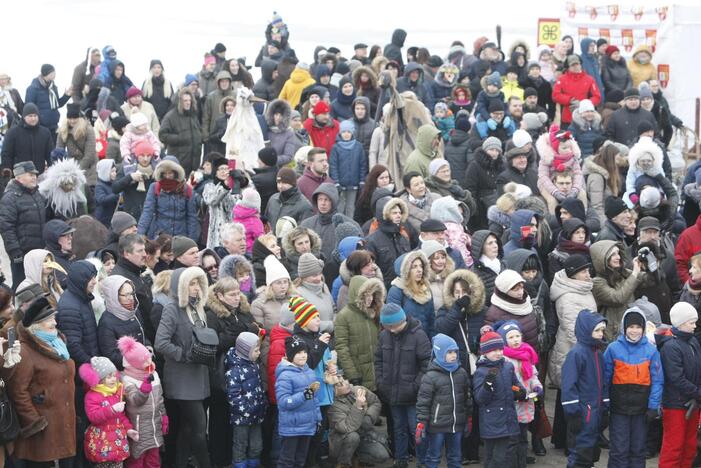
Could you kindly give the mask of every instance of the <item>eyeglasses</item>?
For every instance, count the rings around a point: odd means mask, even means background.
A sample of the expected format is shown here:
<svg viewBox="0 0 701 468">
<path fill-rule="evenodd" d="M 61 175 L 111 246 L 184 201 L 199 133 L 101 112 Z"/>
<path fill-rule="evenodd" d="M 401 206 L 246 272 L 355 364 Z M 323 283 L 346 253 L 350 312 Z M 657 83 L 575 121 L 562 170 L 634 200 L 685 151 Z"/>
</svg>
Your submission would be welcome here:
<svg viewBox="0 0 701 468">
<path fill-rule="evenodd" d="M 213 271 L 217 269 L 219 267 L 215 264 L 211 265 L 204 267 L 205 271 Z"/>
</svg>

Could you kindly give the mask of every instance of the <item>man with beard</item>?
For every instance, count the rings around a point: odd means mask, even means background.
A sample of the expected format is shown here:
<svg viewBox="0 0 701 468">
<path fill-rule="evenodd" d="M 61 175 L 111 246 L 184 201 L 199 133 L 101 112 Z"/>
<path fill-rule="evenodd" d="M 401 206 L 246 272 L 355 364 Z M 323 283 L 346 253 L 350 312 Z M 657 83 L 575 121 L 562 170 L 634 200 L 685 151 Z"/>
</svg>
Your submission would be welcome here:
<svg viewBox="0 0 701 468">
<path fill-rule="evenodd" d="M 508 101 L 508 111 L 512 119 L 514 120 L 516 128 L 520 128 L 520 124 L 524 113 L 523 105 L 523 101 L 519 97 L 515 96 L 511 96 Z"/>
<path fill-rule="evenodd" d="M 328 153 L 324 148 L 317 147 L 310 150 L 307 157 L 307 166 L 302 175 L 297 182 L 297 186 L 302 194 L 313 204 L 313 195 L 318 187 L 323 183 L 335 183 L 328 174 L 329 170 Z"/>
</svg>

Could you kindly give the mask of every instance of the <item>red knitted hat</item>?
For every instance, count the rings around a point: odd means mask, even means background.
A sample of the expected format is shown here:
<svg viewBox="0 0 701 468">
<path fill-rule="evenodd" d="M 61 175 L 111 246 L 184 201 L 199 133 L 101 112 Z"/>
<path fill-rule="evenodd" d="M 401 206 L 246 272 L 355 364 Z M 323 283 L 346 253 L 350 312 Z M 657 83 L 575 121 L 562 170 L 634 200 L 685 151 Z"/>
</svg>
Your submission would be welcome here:
<svg viewBox="0 0 701 468">
<path fill-rule="evenodd" d="M 318 115 L 328 113 L 330 112 L 330 108 L 328 104 L 324 101 L 319 101 L 313 108 L 313 113 L 314 115 Z"/>
<path fill-rule="evenodd" d="M 488 331 L 481 336 L 480 341 L 480 354 L 483 355 L 491 351 L 504 348 L 504 342 L 501 336 L 497 333 L 493 331 Z"/>
</svg>

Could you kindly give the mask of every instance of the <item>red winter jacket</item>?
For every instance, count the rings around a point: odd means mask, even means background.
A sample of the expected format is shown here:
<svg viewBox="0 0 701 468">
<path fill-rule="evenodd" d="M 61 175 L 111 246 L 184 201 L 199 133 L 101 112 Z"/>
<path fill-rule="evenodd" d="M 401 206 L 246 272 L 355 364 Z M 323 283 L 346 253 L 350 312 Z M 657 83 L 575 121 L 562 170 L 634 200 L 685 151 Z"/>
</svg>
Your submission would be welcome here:
<svg viewBox="0 0 701 468">
<path fill-rule="evenodd" d="M 697 219 L 695 224 L 685 229 L 680 236 L 675 248 L 675 259 L 679 278 L 682 284 L 685 284 L 689 278 L 689 261 L 693 255 L 701 251 L 701 214 Z"/>
<path fill-rule="evenodd" d="M 268 382 L 267 383 L 268 394 L 270 399 L 271 404 L 275 405 L 276 403 L 275 385 L 276 377 L 276 370 L 277 366 L 285 355 L 285 339 L 292 334 L 277 323 L 271 330 L 270 335 L 270 345 L 267 363 Z"/>
<path fill-rule="evenodd" d="M 330 155 L 337 136 L 339 132 L 339 122 L 332 118 L 329 123 L 321 128 L 314 119 L 308 118 L 303 125 L 310 137 L 311 142 L 313 146 L 324 148 L 326 151 L 327 155 Z"/>
<path fill-rule="evenodd" d="M 557 103 L 562 105 L 561 121 L 564 123 L 572 123 L 572 114 L 570 108 L 570 103 L 572 99 L 581 100 L 589 98 L 596 107 L 601 101 L 600 92 L 593 78 L 584 72 L 578 73 L 568 72 L 561 75 L 561 76 L 555 84 L 553 88 L 553 100 Z"/>
</svg>

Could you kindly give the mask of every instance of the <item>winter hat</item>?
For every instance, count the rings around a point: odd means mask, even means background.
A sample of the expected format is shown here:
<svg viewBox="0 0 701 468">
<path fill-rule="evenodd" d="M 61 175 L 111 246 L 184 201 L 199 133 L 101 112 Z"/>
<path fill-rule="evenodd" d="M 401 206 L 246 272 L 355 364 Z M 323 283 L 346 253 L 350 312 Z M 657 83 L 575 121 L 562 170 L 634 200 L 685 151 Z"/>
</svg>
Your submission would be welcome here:
<svg viewBox="0 0 701 468">
<path fill-rule="evenodd" d="M 316 307 L 299 296 L 294 296 L 289 299 L 289 307 L 294 316 L 295 322 L 303 329 L 312 319 L 319 316 L 318 311 Z"/>
<path fill-rule="evenodd" d="M 658 307 L 654 303 L 650 302 L 646 296 L 643 296 L 632 303 L 631 304 L 632 307 L 636 307 L 644 314 L 646 321 L 650 321 L 657 327 L 662 324 L 661 316 Z"/>
<path fill-rule="evenodd" d="M 257 335 L 253 333 L 249 332 L 241 332 L 238 336 L 235 343 L 235 351 L 236 355 L 240 357 L 249 361 L 254 361 L 252 355 L 256 347 L 260 343 Z"/>
<path fill-rule="evenodd" d="M 45 77 L 46 76 L 55 71 L 55 67 L 53 65 L 49 64 L 43 64 L 41 67 L 41 76 Z"/>
<path fill-rule="evenodd" d="M 15 308 L 18 309 L 23 305 L 31 302 L 45 294 L 42 287 L 40 283 L 33 283 L 21 289 L 18 288 L 14 298 L 15 304 Z"/>
<path fill-rule="evenodd" d="M 605 94 L 606 98 L 606 102 L 609 102 L 618 103 L 624 99 L 624 93 L 622 90 L 618 89 L 614 89 Z"/>
<path fill-rule="evenodd" d="M 566 274 L 569 278 L 573 278 L 575 274 L 587 268 L 591 267 L 590 263 L 584 255 L 578 254 L 573 254 L 568 257 L 564 262 L 564 269 Z"/>
<path fill-rule="evenodd" d="M 321 100 L 314 106 L 312 111 L 314 115 L 318 115 L 327 113 L 331 112 L 329 106 L 325 101 Z"/>
<path fill-rule="evenodd" d="M 631 308 L 627 310 L 625 316 L 623 320 L 623 330 L 625 330 L 632 325 L 639 325 L 644 331 L 645 327 L 645 318 L 643 313 L 635 307 L 631 307 Z M 629 313 L 633 311 L 638 313 Z"/>
<path fill-rule="evenodd" d="M 522 148 L 527 144 L 532 142 L 532 137 L 527 131 L 522 129 L 517 129 L 514 133 L 512 137 L 512 141 L 517 148 Z"/>
<path fill-rule="evenodd" d="M 199 84 L 199 80 L 196 75 L 192 74 L 186 74 L 184 82 L 185 87 L 186 86 L 188 86 L 194 82 L 198 82 Z"/>
<path fill-rule="evenodd" d="M 638 194 L 642 192 L 644 188 L 649 186 L 652 187 L 658 187 L 658 183 L 656 179 L 646 174 L 642 174 L 635 179 L 635 192 Z"/>
<path fill-rule="evenodd" d="M 626 100 L 630 98 L 638 99 L 640 98 L 640 94 L 637 88 L 628 88 L 624 93 L 624 99 L 626 99 Z"/>
<path fill-rule="evenodd" d="M 640 194 L 639 203 L 642 208 L 650 209 L 655 208 L 659 206 L 661 201 L 661 195 L 660 191 L 656 188 L 647 186 L 649 187 L 644 188 Z"/>
<path fill-rule="evenodd" d="M 269 286 L 275 281 L 281 279 L 286 279 L 290 280 L 290 276 L 288 272 L 279 260 L 273 255 L 270 255 L 264 259 L 264 266 L 266 274 L 266 285 Z"/>
<path fill-rule="evenodd" d="M 489 113 L 496 112 L 504 112 L 504 105 L 499 101 L 494 99 L 489 102 L 488 107 L 488 111 Z"/>
<path fill-rule="evenodd" d="M 300 112 L 296 110 L 292 110 L 290 116 L 290 120 L 301 119 L 301 114 Z"/>
<path fill-rule="evenodd" d="M 422 222 L 420 226 L 420 232 L 443 232 L 447 230 L 446 224 L 436 219 L 430 218 Z"/>
<path fill-rule="evenodd" d="M 204 59 L 204 65 L 206 66 L 209 64 L 216 63 L 216 59 L 213 55 L 207 54 Z"/>
<path fill-rule="evenodd" d="M 580 101 L 579 106 L 578 108 L 580 113 L 588 111 L 595 111 L 595 108 L 591 100 L 587 99 L 584 99 Z"/>
<path fill-rule="evenodd" d="M 554 152 L 558 153 L 561 142 L 563 142 L 571 139 L 571 132 L 562 129 L 556 124 L 551 124 L 549 131 L 549 140 Z"/>
<path fill-rule="evenodd" d="M 25 328 L 29 327 L 33 324 L 38 323 L 56 314 L 57 312 L 49 303 L 46 295 L 42 295 L 31 302 L 22 319 L 22 323 Z"/>
<path fill-rule="evenodd" d="M 522 121 L 525 125 L 525 130 L 534 130 L 539 129 L 546 123 L 548 119 L 547 114 L 543 112 L 537 113 L 525 113 L 522 118 Z"/>
<path fill-rule="evenodd" d="M 434 108 L 434 112 L 440 110 L 447 113 L 448 109 L 448 106 L 443 102 L 439 102 L 435 104 Z"/>
<path fill-rule="evenodd" d="M 526 88 L 524 91 L 524 99 L 529 97 L 532 96 L 537 96 L 538 95 L 537 90 L 532 87 L 526 87 Z"/>
<path fill-rule="evenodd" d="M 605 199 L 604 206 L 605 215 L 608 219 L 612 219 L 624 211 L 628 209 L 628 208 L 624 201 L 618 198 L 610 196 Z"/>
<path fill-rule="evenodd" d="M 265 147 L 258 152 L 258 157 L 266 166 L 270 167 L 274 167 L 277 165 L 278 157 L 277 153 L 275 149 L 271 147 Z"/>
<path fill-rule="evenodd" d="M 129 120 L 126 117 L 119 115 L 110 118 L 110 124 L 113 129 L 119 133 L 129 124 Z M 147 143 L 146 141 L 142 141 L 137 144 L 137 146 L 142 143 Z M 25 107 L 26 110 L 26 104 Z"/>
<path fill-rule="evenodd" d="M 420 249 L 426 256 L 429 260 L 431 256 L 437 252 L 441 251 L 446 253 L 446 247 L 442 244 L 435 240 L 422 241 Z"/>
<path fill-rule="evenodd" d="M 670 310 L 670 317 L 671 323 L 673 327 L 677 328 L 681 325 L 691 320 L 698 320 L 698 313 L 694 307 L 694 306 L 686 302 L 678 302 L 674 304 Z"/>
<path fill-rule="evenodd" d="M 613 45 L 610 45 L 606 48 L 605 53 L 606 55 L 610 57 L 612 56 L 614 52 L 620 52 L 620 50 L 617 46 Z"/>
<path fill-rule="evenodd" d="M 496 333 L 500 335 L 505 344 L 507 340 L 508 333 L 512 331 L 517 331 L 522 334 L 522 330 L 517 321 L 513 320 L 506 320 L 494 325 L 497 326 Z"/>
<path fill-rule="evenodd" d="M 357 224 L 349 222 L 344 222 L 337 224 L 334 230 L 336 242 L 340 244 L 343 240 L 349 237 L 357 237 L 362 238 L 364 235 L 361 228 Z"/>
<path fill-rule="evenodd" d="M 640 135 L 647 132 L 654 131 L 655 129 L 653 125 L 649 122 L 647 120 L 643 120 L 638 124 L 637 129 L 637 135 Z"/>
<path fill-rule="evenodd" d="M 581 64 L 581 60 L 579 56 L 575 54 L 574 54 L 567 56 L 565 63 L 568 68 L 573 65 L 576 64 Z"/>
<path fill-rule="evenodd" d="M 445 223 L 450 222 L 461 225 L 465 219 L 469 219 L 470 215 L 469 209 L 463 204 L 461 207 L 460 203 L 451 196 L 446 196 L 435 200 L 430 209 L 430 214 L 431 218 L 436 219 Z"/>
<path fill-rule="evenodd" d="M 280 239 L 285 236 L 288 232 L 297 227 L 297 221 L 293 218 L 289 216 L 283 216 L 279 218 L 275 225 L 275 233 L 276 237 Z"/>
<path fill-rule="evenodd" d="M 117 372 L 115 365 L 108 358 L 100 356 L 95 356 L 90 359 L 90 366 L 95 372 L 98 376 L 100 381 L 109 375 Z"/>
<path fill-rule="evenodd" d="M 126 98 L 128 99 L 135 96 L 140 96 L 142 95 L 142 91 L 138 88 L 134 86 L 132 86 L 127 90 L 126 94 Z"/>
<path fill-rule="evenodd" d="M 661 225 L 659 220 L 653 216 L 647 216 L 642 218 L 638 221 L 637 228 L 639 233 L 645 230 L 652 229 L 656 229 L 657 231 L 661 231 Z"/>
<path fill-rule="evenodd" d="M 441 158 L 436 158 L 431 161 L 431 162 L 428 167 L 430 175 L 435 176 L 438 171 L 443 167 L 445 166 L 449 166 L 449 162 L 445 159 Z"/>
<path fill-rule="evenodd" d="M 302 70 L 309 71 L 310 69 L 310 67 L 308 63 L 304 62 L 298 62 L 296 66 L 296 68 L 298 68 Z M 279 46 L 275 46 L 278 47 L 280 49 L 282 48 L 280 43 L 278 41 Z M 274 42 L 276 41 L 271 41 Z"/>
<path fill-rule="evenodd" d="M 174 258 L 178 258 L 184 254 L 193 247 L 196 248 L 198 247 L 196 243 L 188 237 L 175 235 L 172 239 L 171 245 Z"/>
<path fill-rule="evenodd" d="M 387 303 L 382 307 L 380 315 L 380 323 L 384 326 L 390 326 L 398 324 L 401 322 L 406 320 L 406 314 L 404 310 L 398 305 L 394 303 Z"/>
<path fill-rule="evenodd" d="M 280 309 L 280 317 L 279 322 L 280 326 L 288 330 L 292 330 L 295 323 L 294 314 L 289 307 L 289 302 L 283 302 L 283 303 Z"/>
<path fill-rule="evenodd" d="M 143 140 L 138 142 L 135 146 L 134 153 L 135 156 L 146 155 L 154 155 L 155 150 L 151 144 L 147 140 Z"/>
<path fill-rule="evenodd" d="M 653 99 L 652 91 L 651 90 L 649 86 L 640 86 L 639 90 L 640 96 L 641 99 L 648 98 Z M 648 121 L 643 121 L 646 122 Z"/>
<path fill-rule="evenodd" d="M 487 353 L 495 350 L 504 348 L 504 340 L 500 335 L 493 331 L 488 331 L 481 335 L 480 342 L 480 346 L 479 351 L 481 355 L 485 355 Z"/>
<path fill-rule="evenodd" d="M 39 113 L 38 106 L 37 108 L 36 104 L 30 102 L 25 104 L 22 111 L 22 115 L 25 117 L 31 115 L 38 115 Z"/>
<path fill-rule="evenodd" d="M 260 212 L 261 208 L 261 197 L 259 193 L 253 187 L 249 187 L 244 189 L 242 193 L 242 199 L 237 203 L 240 205 L 248 208 L 252 208 Z"/>
<path fill-rule="evenodd" d="M 459 349 L 454 339 L 444 334 L 440 333 L 433 337 L 432 342 L 433 354 L 435 358 L 435 362 L 441 367 L 449 372 L 454 372 L 460 367 L 460 360 L 458 359 L 451 363 L 446 362 L 446 354 L 451 351 L 459 352 Z"/>
<path fill-rule="evenodd" d="M 469 113 L 463 109 L 458 112 L 455 118 L 455 128 L 465 132 L 469 132 L 471 125 L 469 118 Z"/>
<path fill-rule="evenodd" d="M 339 133 L 348 132 L 350 132 L 354 137 L 356 133 L 356 127 L 353 121 L 349 119 L 350 120 L 345 120 L 340 123 L 339 128 Z"/>
<path fill-rule="evenodd" d="M 96 169 L 97 175 L 100 180 L 104 182 L 110 182 L 111 171 L 114 166 L 115 162 L 113 159 L 106 158 L 101 160 L 97 162 Z"/>
<path fill-rule="evenodd" d="M 525 283 L 525 281 L 521 275 L 517 272 L 513 270 L 507 269 L 501 272 L 497 277 L 494 284 L 496 289 L 505 294 L 515 286 L 521 283 Z"/>
<path fill-rule="evenodd" d="M 299 278 L 304 278 L 318 275 L 323 272 L 324 262 L 317 258 L 311 253 L 308 252 L 303 254 L 299 257 L 297 270 Z"/>
<path fill-rule="evenodd" d="M 287 167 L 283 167 L 277 172 L 276 181 L 284 183 L 294 186 L 296 186 L 297 180 L 297 176 L 295 172 L 292 168 Z"/>
<path fill-rule="evenodd" d="M 222 43 L 217 43 L 214 48 L 213 51 L 215 53 L 221 53 L 226 52 L 227 49 L 226 48 Z"/>
<path fill-rule="evenodd" d="M 530 188 L 526 185 L 522 184 L 518 184 L 513 182 L 508 182 L 504 187 L 504 192 L 512 195 L 517 201 L 531 196 L 532 192 Z"/>
<path fill-rule="evenodd" d="M 145 114 L 144 114 L 140 112 L 136 112 L 131 115 L 130 120 L 131 124 L 135 127 L 138 127 L 142 125 L 147 125 L 148 123 L 148 119 Z"/>
<path fill-rule="evenodd" d="M 488 137 L 483 141 L 482 146 L 482 150 L 486 151 L 490 149 L 495 149 L 499 150 L 500 154 L 503 150 L 501 141 L 498 138 L 494 137 Z"/>
<path fill-rule="evenodd" d="M 487 85 L 492 85 L 498 87 L 496 88 L 501 88 L 502 86 L 502 82 L 500 73 L 498 71 L 494 71 L 494 72 L 487 76 L 485 80 Z"/>
<path fill-rule="evenodd" d="M 291 362 L 293 361 L 296 354 L 303 351 L 308 353 L 309 351 L 308 346 L 305 341 L 296 335 L 286 337 L 285 342 L 285 356 L 288 361 Z"/>
<path fill-rule="evenodd" d="M 13 168 L 13 175 L 16 177 L 28 173 L 38 174 L 38 170 L 37 170 L 35 165 L 34 165 L 33 161 L 22 161 L 15 164 Z"/>
<path fill-rule="evenodd" d="M 73 103 L 69 103 L 66 107 L 67 110 L 66 115 L 67 118 L 79 118 L 81 115 L 81 109 L 80 104 Z"/>
<path fill-rule="evenodd" d="M 110 226 L 112 231 L 119 236 L 127 229 L 137 225 L 137 221 L 135 219 L 131 214 L 122 211 L 118 211 L 112 216 Z"/>
<path fill-rule="evenodd" d="M 145 369 L 152 361 L 152 357 L 150 351 L 142 344 L 130 336 L 123 336 L 117 340 L 117 346 L 123 357 L 123 367 L 130 367 L 141 370 Z"/>
</svg>

